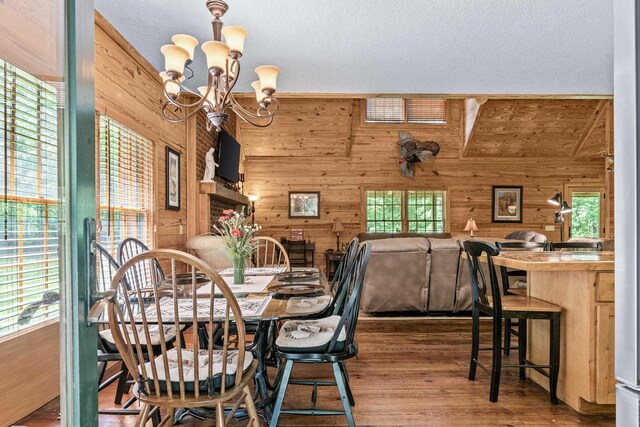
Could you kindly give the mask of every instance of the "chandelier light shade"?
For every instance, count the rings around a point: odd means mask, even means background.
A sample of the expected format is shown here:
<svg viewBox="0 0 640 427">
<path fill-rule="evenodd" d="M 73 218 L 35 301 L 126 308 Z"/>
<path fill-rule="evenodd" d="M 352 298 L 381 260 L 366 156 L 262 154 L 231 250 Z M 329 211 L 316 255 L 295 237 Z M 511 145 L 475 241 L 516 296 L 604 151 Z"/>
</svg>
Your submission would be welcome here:
<svg viewBox="0 0 640 427">
<path fill-rule="evenodd" d="M 198 87 L 198 93 L 191 91 L 183 85 L 184 81 L 192 78 L 194 74 L 190 67 L 193 62 L 198 40 L 190 35 L 176 34 L 171 39 L 174 44 L 165 45 L 160 48 L 165 60 L 165 71 L 161 73 L 166 101 L 162 109 L 163 116 L 170 122 L 180 122 L 188 119 L 203 109 L 206 113 L 208 131 L 215 130 L 219 132 L 229 116 L 229 112 L 233 111 L 244 121 L 258 127 L 270 126 L 279 109 L 279 102 L 275 96 L 279 68 L 272 65 L 259 66 L 255 70 L 259 79 L 251 85 L 256 93 L 257 106 L 255 113 L 243 108 L 235 99 L 232 92 L 240 72 L 240 60 L 244 51 L 244 43 L 248 33 L 244 28 L 237 26 L 224 27 L 220 18 L 228 11 L 228 5 L 223 0 L 206 0 L 206 6 L 214 17 L 212 22 L 213 40 L 204 42 L 201 46 L 207 61 L 207 85 Z M 194 96 L 196 100 L 189 100 L 186 96 Z M 185 77 L 185 69 L 190 73 Z"/>
<path fill-rule="evenodd" d="M 223 27 L 221 31 L 222 35 L 224 38 L 231 51 L 239 52 L 241 54 L 243 53 L 244 41 L 248 34 L 244 28 L 237 26 L 229 26 L 227 27 Z"/>
<path fill-rule="evenodd" d="M 194 37 L 184 34 L 176 34 L 171 39 L 174 44 L 186 50 L 189 54 L 189 60 L 193 61 L 194 57 L 194 53 L 195 49 L 198 44 L 198 40 Z"/>
<path fill-rule="evenodd" d="M 259 80 L 252 82 L 251 86 L 254 90 L 256 95 L 256 99 L 259 105 L 263 100 L 266 96 L 262 91 L 262 88 Z"/>
<path fill-rule="evenodd" d="M 173 97 L 177 96 L 180 91 L 180 84 L 185 80 L 184 75 L 176 81 L 173 81 L 166 72 L 158 73 L 162 79 L 163 83 L 166 83 L 165 88 L 166 92 Z"/>
<path fill-rule="evenodd" d="M 279 72 L 279 68 L 275 66 L 268 65 L 256 67 L 255 71 L 258 75 L 262 90 L 270 90 L 275 91 L 276 87 L 276 83 Z"/>
<path fill-rule="evenodd" d="M 189 54 L 187 50 L 181 47 L 174 45 L 163 45 L 161 51 L 165 58 L 165 65 L 166 73 L 171 76 L 171 79 L 177 82 L 182 75 L 186 62 L 189 58 Z"/>
</svg>

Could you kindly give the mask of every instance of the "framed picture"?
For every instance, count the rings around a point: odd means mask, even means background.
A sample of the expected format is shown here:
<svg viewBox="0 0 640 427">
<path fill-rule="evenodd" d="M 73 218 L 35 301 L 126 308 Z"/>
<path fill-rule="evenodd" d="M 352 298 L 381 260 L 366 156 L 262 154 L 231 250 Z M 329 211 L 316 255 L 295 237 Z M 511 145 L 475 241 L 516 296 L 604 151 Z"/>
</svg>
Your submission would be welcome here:
<svg viewBox="0 0 640 427">
<path fill-rule="evenodd" d="M 166 149 L 166 209 L 173 210 L 180 210 L 180 153 L 167 146 Z"/>
<path fill-rule="evenodd" d="M 523 201 L 523 186 L 493 186 L 492 189 L 493 193 L 492 198 L 492 223 L 522 223 Z"/>
<path fill-rule="evenodd" d="M 289 218 L 299 218 L 316 219 L 320 218 L 320 192 L 289 192 Z"/>
</svg>

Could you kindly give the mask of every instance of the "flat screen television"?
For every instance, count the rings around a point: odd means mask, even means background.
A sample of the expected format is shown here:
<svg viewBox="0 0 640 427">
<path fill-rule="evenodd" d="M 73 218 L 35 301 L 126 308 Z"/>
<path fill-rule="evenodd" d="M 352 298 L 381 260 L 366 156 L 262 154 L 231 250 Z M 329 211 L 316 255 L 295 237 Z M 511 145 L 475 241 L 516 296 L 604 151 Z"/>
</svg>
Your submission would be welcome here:
<svg viewBox="0 0 640 427">
<path fill-rule="evenodd" d="M 226 131 L 222 130 L 219 135 L 218 154 L 218 162 L 219 166 L 216 169 L 216 176 L 234 183 L 238 182 L 239 177 L 238 174 L 240 155 L 240 144 L 230 135 Z"/>
</svg>

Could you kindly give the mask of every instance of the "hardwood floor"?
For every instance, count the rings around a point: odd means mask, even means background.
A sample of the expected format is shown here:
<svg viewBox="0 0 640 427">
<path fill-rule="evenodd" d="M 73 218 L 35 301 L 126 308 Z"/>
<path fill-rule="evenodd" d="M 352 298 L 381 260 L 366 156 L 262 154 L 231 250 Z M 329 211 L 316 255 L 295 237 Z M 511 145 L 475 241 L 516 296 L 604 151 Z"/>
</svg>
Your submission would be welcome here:
<svg viewBox="0 0 640 427">
<path fill-rule="evenodd" d="M 417 319 L 385 319 L 367 318 L 359 321 L 357 339 L 360 346 L 360 358 L 347 363 L 356 402 L 354 413 L 356 423 L 361 426 L 503 426 L 584 425 L 615 426 L 615 418 L 602 416 L 582 416 L 564 404 L 551 405 L 547 391 L 530 381 L 518 381 L 517 369 L 503 369 L 499 402 L 489 403 L 489 377 L 479 369 L 476 382 L 467 381 L 470 340 L 470 320 L 454 320 L 445 318 Z M 51 427 L 61 425 L 57 420 L 59 404 L 57 399 L 17 424 L 32 427 Z M 317 426 L 346 425 L 345 417 L 285 416 L 280 419 L 282 426 Z M 284 407 L 301 407 L 310 404 L 311 388 L 303 386 L 289 386 Z M 330 408 L 341 408 L 337 390 L 331 387 L 320 388 L 317 407 Z M 332 375 L 329 366 L 303 367 L 294 370 L 293 376 L 315 378 L 319 375 L 328 378 Z M 100 416 L 100 426 L 134 426 L 135 417 L 128 416 Z M 100 407 L 113 407 L 113 387 L 100 393 Z M 188 418 L 181 425 L 192 426 L 214 425 L 214 421 L 203 422 Z M 483 322 L 482 343 L 490 342 L 489 323 Z M 483 358 L 489 364 L 489 352 Z"/>
</svg>

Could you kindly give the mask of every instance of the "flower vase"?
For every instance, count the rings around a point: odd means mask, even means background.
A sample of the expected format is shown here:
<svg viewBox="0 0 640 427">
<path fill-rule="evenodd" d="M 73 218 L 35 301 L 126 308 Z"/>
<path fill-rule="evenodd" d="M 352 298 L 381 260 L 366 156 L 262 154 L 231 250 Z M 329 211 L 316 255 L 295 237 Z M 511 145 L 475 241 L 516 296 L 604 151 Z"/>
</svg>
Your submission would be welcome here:
<svg viewBox="0 0 640 427">
<path fill-rule="evenodd" d="M 237 285 L 244 284 L 245 280 L 245 269 L 244 271 L 245 257 L 232 257 L 233 269 L 233 283 Z"/>
</svg>

